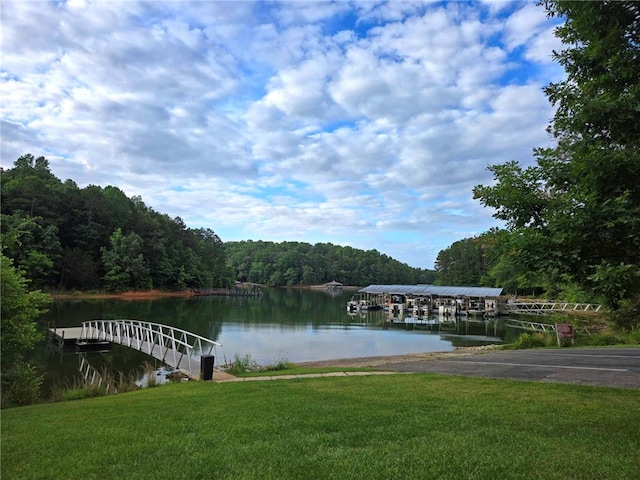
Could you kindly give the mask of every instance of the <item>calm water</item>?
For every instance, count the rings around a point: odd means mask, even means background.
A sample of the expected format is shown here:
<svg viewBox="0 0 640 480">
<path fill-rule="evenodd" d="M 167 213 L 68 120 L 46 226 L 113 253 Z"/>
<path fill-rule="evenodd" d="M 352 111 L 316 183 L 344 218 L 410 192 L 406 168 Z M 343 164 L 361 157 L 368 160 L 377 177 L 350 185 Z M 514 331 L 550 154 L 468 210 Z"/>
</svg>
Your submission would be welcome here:
<svg viewBox="0 0 640 480">
<path fill-rule="evenodd" d="M 44 333 L 49 322 L 54 322 L 59 327 L 80 326 L 83 321 L 98 319 L 133 319 L 171 325 L 217 341 L 223 345 L 217 354 L 216 364 L 232 361 L 236 354 L 243 355 L 248 354 L 260 364 L 268 364 L 284 358 L 292 362 L 452 350 L 458 346 L 478 345 L 503 342 L 509 333 L 504 327 L 504 321 L 490 322 L 479 321 L 473 322 L 459 321 L 453 324 L 418 325 L 387 321 L 388 317 L 382 310 L 356 316 L 347 314 L 345 305 L 354 292 L 345 292 L 332 296 L 323 291 L 288 289 L 267 289 L 261 298 L 219 297 L 171 298 L 148 301 L 85 300 L 60 300 L 55 302 L 39 323 Z M 50 389 L 52 384 L 68 381 L 78 375 L 78 356 L 73 353 L 62 355 L 53 351 L 43 342 L 35 353 L 37 363 L 47 371 L 44 389 Z M 152 358 L 126 347 L 114 345 L 110 352 L 90 355 L 91 364 L 98 369 L 108 367 L 126 373 L 134 370 L 146 361 L 157 362 Z"/>
</svg>

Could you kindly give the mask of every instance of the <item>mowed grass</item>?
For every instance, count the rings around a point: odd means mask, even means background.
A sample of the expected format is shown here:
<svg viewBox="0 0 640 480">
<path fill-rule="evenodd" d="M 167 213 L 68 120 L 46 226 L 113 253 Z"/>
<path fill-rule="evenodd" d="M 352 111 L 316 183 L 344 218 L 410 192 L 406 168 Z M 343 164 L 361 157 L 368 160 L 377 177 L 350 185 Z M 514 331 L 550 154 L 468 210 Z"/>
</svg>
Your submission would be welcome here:
<svg viewBox="0 0 640 480">
<path fill-rule="evenodd" d="M 640 391 L 636 390 L 414 374 L 404 375 L 318 378 L 256 382 L 175 384 L 108 397 L 12 409 L 2 412 L 2 479 L 297 479 L 638 479 L 640 470 Z"/>
</svg>

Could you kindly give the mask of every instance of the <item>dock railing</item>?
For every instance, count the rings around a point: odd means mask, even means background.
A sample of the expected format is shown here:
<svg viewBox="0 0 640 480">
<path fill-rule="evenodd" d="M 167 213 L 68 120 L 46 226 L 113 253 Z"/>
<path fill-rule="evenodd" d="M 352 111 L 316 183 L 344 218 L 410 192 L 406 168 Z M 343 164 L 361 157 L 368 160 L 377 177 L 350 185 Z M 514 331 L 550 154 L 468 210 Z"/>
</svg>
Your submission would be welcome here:
<svg viewBox="0 0 640 480">
<path fill-rule="evenodd" d="M 557 333 L 557 327 L 555 323 L 551 324 L 545 323 L 527 321 L 515 319 L 508 319 L 505 324 L 507 326 L 535 332 L 550 332 Z M 593 325 L 589 326 L 581 326 L 575 327 L 576 332 L 585 335 L 592 335 L 593 332 L 602 330 L 606 326 L 602 325 Z"/>
<path fill-rule="evenodd" d="M 193 376 L 197 376 L 200 371 L 202 357 L 206 355 L 216 356 L 216 348 L 222 346 L 220 343 L 175 327 L 155 323 L 133 320 L 94 320 L 83 322 L 79 342 L 92 340 L 107 341 L 124 345 L 131 348 L 136 349 L 156 358 L 175 368 L 185 370 Z"/>
<path fill-rule="evenodd" d="M 511 300 L 508 302 L 500 305 L 501 309 L 504 309 L 506 313 L 546 314 L 561 313 L 599 313 L 602 307 L 599 304 L 577 303 L 543 300 L 528 300 L 520 299 L 516 301 Z"/>
</svg>

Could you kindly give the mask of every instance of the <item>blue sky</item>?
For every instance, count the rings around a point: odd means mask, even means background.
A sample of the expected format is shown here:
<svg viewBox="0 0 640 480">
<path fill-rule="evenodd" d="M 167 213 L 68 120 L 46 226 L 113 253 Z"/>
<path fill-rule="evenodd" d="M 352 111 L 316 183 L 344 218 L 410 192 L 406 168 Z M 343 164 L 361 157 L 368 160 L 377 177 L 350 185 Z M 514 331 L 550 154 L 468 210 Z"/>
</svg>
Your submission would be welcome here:
<svg viewBox="0 0 640 480">
<path fill-rule="evenodd" d="M 8 168 L 24 152 L 48 157 L 54 175 L 85 185 L 118 186 L 129 196 L 139 195 L 157 211 L 182 218 L 189 227 L 211 227 L 224 241 L 255 240 L 325 242 L 379 251 L 414 267 L 433 268 L 438 252 L 458 240 L 476 235 L 500 224 L 472 196 L 472 186 L 492 182 L 486 165 L 514 160 L 531 164 L 533 148 L 551 144 L 545 129 L 554 113 L 541 88 L 563 75 L 549 55 L 561 46 L 552 33 L 557 22 L 533 2 L 372 2 L 289 1 L 285 2 L 218 1 L 99 2 L 77 1 L 3 1 L 0 77 L 1 166 Z"/>
</svg>

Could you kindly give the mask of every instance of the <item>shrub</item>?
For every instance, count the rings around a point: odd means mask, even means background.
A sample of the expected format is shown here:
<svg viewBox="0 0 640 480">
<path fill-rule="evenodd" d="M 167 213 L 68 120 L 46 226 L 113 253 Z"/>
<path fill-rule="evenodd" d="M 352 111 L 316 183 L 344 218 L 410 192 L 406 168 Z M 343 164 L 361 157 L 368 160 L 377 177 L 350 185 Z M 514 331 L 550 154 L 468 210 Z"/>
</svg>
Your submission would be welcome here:
<svg viewBox="0 0 640 480">
<path fill-rule="evenodd" d="M 640 345 L 640 326 L 639 326 L 635 328 L 628 334 L 629 341 L 628 343 L 636 345 Z"/>
<path fill-rule="evenodd" d="M 72 383 L 66 382 L 53 386 L 50 401 L 55 402 L 76 400 L 123 393 L 136 390 L 140 388 L 136 383 L 138 376 L 138 372 L 133 372 L 126 376 L 121 372 L 112 373 L 105 368 L 90 380 L 87 378 L 75 378 Z M 153 381 L 151 386 L 155 386 L 156 376 L 153 374 Z M 147 369 L 146 363 L 142 368 Z"/>
<path fill-rule="evenodd" d="M 594 335 L 586 336 L 581 336 L 576 339 L 578 345 L 585 346 L 601 346 L 621 344 L 627 343 L 623 339 L 613 334 L 609 333 L 602 333 Z"/>
<path fill-rule="evenodd" d="M 237 375 L 245 373 L 254 371 L 258 371 L 260 368 L 256 362 L 252 358 L 251 354 L 245 354 L 243 355 L 235 354 L 234 361 L 231 366 L 227 371 L 233 375 Z"/>
<path fill-rule="evenodd" d="M 640 328 L 636 328 L 629 331 L 620 330 L 613 332 L 608 330 L 605 332 L 584 336 L 577 337 L 577 343 L 582 346 L 596 346 L 619 345 L 640 345 Z"/>
<path fill-rule="evenodd" d="M 83 386 L 70 388 L 63 392 L 60 399 L 62 401 L 70 401 L 98 397 L 108 395 L 105 387 L 100 386 L 93 384 Z"/>
<path fill-rule="evenodd" d="M 640 294 L 632 298 L 621 301 L 618 309 L 610 313 L 610 317 L 613 322 L 621 328 L 628 331 L 632 331 L 640 329 Z"/>
<path fill-rule="evenodd" d="M 284 357 L 280 358 L 276 359 L 275 358 L 274 363 L 268 364 L 265 368 L 265 370 L 270 371 L 278 371 L 285 370 L 291 368 L 292 368 L 293 365 Z"/>
<path fill-rule="evenodd" d="M 505 348 L 514 349 L 524 349 L 542 347 L 550 346 L 554 345 L 555 338 L 548 334 L 538 332 L 534 333 L 524 333 L 519 336 L 516 341 L 509 345 L 505 346 Z"/>
<path fill-rule="evenodd" d="M 144 375 L 147 380 L 146 386 L 149 388 L 153 388 L 158 385 L 155 366 L 148 362 L 143 363 L 143 369 Z"/>
<path fill-rule="evenodd" d="M 123 393 L 137 390 L 140 388 L 136 383 L 136 376 L 134 372 L 126 376 L 121 372 L 117 372 L 117 382 L 114 380 L 116 387 L 116 393 Z"/>
<path fill-rule="evenodd" d="M 39 391 L 44 375 L 39 375 L 36 370 L 35 366 L 25 362 L 16 362 L 10 370 L 2 373 L 1 378 L 1 395 L 0 400 L 2 408 L 27 405 L 36 403 L 39 398 Z"/>
</svg>

